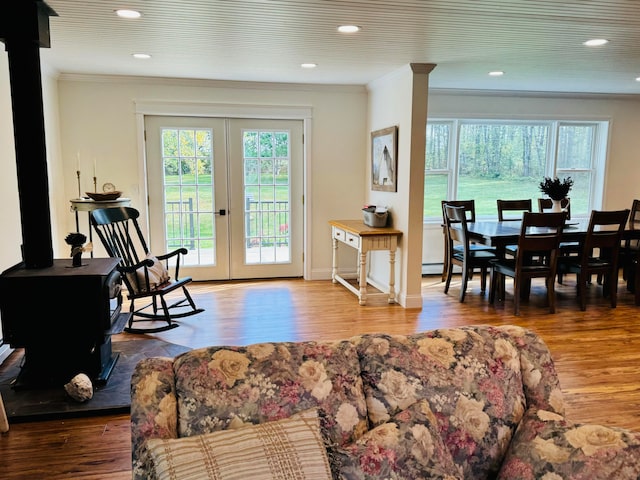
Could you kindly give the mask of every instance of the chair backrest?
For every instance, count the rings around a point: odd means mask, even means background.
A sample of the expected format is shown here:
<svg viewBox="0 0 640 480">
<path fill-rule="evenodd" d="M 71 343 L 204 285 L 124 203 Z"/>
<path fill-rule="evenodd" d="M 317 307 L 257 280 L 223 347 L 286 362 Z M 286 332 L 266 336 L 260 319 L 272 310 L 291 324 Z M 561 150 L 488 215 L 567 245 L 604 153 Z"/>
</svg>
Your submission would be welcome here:
<svg viewBox="0 0 640 480">
<path fill-rule="evenodd" d="M 566 216 L 564 212 L 554 213 L 546 213 L 524 212 L 518 243 L 516 262 L 516 274 L 522 267 L 534 264 L 548 266 L 554 273 L 556 269 L 558 252 L 562 232 L 565 224 Z"/>
<path fill-rule="evenodd" d="M 464 206 L 457 206 L 444 203 L 443 206 L 443 212 L 445 224 L 447 231 L 447 239 L 451 251 L 455 242 L 463 246 L 465 256 L 469 249 L 469 240 L 468 236 L 466 210 Z"/>
<path fill-rule="evenodd" d="M 635 230 L 640 228 L 640 199 L 634 199 L 630 213 L 629 218 L 629 228 Z"/>
<path fill-rule="evenodd" d="M 444 205 L 447 204 L 451 206 L 462 207 L 465 209 L 466 218 L 467 222 L 475 222 L 476 218 L 475 209 L 475 200 L 442 200 L 441 203 L 443 210 L 443 221 L 444 219 Z"/>
<path fill-rule="evenodd" d="M 599 256 L 617 260 L 622 236 L 630 212 L 629 209 L 615 211 L 592 211 L 586 236 L 584 241 L 583 254 L 583 262 L 588 261 L 588 257 L 594 249 L 599 249 Z"/>
<path fill-rule="evenodd" d="M 98 209 L 91 212 L 91 222 L 97 234 L 110 257 L 120 258 L 122 266 L 133 266 L 144 260 L 149 251 L 141 229 L 138 223 L 139 211 L 131 207 L 111 207 L 113 208 Z"/>
<path fill-rule="evenodd" d="M 538 198 L 538 212 L 543 213 L 550 212 L 553 206 L 553 201 L 549 198 Z M 569 198 L 561 199 L 561 207 L 566 211 L 567 215 L 567 220 L 571 220 L 571 207 Z"/>
<path fill-rule="evenodd" d="M 508 200 L 497 199 L 498 221 L 517 221 L 522 220 L 522 214 L 525 212 L 532 212 L 532 199 Z M 505 216 L 503 212 L 519 212 L 518 215 Z"/>
</svg>

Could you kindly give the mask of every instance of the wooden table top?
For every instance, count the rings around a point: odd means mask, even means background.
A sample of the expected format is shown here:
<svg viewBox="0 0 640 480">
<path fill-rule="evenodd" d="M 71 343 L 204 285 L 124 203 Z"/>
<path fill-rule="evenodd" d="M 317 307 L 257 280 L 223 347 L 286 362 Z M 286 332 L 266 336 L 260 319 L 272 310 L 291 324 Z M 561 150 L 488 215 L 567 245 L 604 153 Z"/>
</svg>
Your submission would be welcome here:
<svg viewBox="0 0 640 480">
<path fill-rule="evenodd" d="M 341 228 L 351 233 L 361 236 L 391 235 L 400 236 L 402 235 L 402 231 L 387 227 L 371 227 L 364 224 L 364 221 L 360 220 L 329 220 L 329 224 L 337 228 Z"/>
</svg>

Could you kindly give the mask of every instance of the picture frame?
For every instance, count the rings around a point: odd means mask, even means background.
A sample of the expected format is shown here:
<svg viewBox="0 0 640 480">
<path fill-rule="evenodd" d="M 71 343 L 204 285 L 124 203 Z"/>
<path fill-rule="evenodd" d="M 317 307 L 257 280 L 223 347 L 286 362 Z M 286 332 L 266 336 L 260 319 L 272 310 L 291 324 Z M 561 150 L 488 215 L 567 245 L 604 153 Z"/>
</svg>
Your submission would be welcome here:
<svg viewBox="0 0 640 480">
<path fill-rule="evenodd" d="M 397 192 L 397 168 L 398 164 L 397 153 L 397 146 L 398 126 L 393 126 L 387 128 L 371 132 L 371 172 L 372 190 L 393 192 Z"/>
</svg>

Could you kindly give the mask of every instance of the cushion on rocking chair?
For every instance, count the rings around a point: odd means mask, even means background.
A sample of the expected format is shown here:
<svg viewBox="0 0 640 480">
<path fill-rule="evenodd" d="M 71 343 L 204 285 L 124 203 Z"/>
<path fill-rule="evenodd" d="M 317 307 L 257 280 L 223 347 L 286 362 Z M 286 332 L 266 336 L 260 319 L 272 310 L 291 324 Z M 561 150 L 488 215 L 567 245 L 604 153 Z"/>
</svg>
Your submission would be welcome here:
<svg viewBox="0 0 640 480">
<path fill-rule="evenodd" d="M 150 259 L 155 263 L 150 267 L 142 266 L 132 273 L 128 273 L 127 275 L 131 284 L 134 288 L 136 294 L 155 290 L 161 285 L 169 281 L 170 277 L 167 269 L 162 262 L 149 253 L 146 258 Z M 147 270 L 149 283 L 147 288 L 145 276 L 145 270 Z"/>
</svg>

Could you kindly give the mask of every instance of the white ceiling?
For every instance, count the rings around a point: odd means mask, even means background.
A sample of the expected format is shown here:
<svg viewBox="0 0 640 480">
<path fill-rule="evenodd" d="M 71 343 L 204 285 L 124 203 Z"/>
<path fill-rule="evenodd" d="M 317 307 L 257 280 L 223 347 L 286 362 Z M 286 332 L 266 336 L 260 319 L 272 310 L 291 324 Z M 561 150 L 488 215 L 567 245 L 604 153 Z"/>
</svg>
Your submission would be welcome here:
<svg viewBox="0 0 640 480">
<path fill-rule="evenodd" d="M 364 85 L 409 63 L 437 63 L 430 77 L 430 87 L 440 88 L 640 94 L 640 34 L 640 0 L 404 0 L 394 1 L 366 0 L 81 0 L 44 0 L 59 15 L 50 17 L 51 47 L 40 50 L 44 65 L 61 73 L 125 75 L 245 81 Z M 137 8 L 144 15 L 138 20 L 116 18 L 115 8 Z M 336 32 L 339 24 L 355 24 L 363 27 L 360 33 L 347 35 Z M 581 43 L 590 38 L 609 38 L 609 45 L 589 49 Z M 150 60 L 136 60 L 130 56 L 137 51 L 152 54 Z M 299 67 L 302 62 L 317 62 L 318 67 L 310 71 Z M 504 70 L 505 76 L 494 78 L 487 75 L 490 70 Z"/>
</svg>

